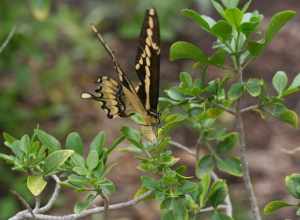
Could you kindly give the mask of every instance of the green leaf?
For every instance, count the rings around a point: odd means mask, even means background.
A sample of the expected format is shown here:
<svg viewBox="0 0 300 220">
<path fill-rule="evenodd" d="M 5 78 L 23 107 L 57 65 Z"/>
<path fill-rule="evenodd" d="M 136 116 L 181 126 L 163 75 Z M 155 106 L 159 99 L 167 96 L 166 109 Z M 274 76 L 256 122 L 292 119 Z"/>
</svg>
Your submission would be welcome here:
<svg viewBox="0 0 300 220">
<path fill-rule="evenodd" d="M 284 91 L 287 86 L 288 82 L 288 78 L 285 72 L 282 71 L 278 71 L 274 76 L 272 80 L 272 83 L 275 89 L 279 95 L 282 95 Z"/>
<path fill-rule="evenodd" d="M 265 47 L 264 43 L 260 42 L 250 41 L 248 44 L 248 49 L 250 53 L 253 57 L 256 57 L 260 55 L 263 51 Z"/>
<path fill-rule="evenodd" d="M 83 157 L 77 153 L 74 153 L 71 157 L 71 161 L 74 167 L 75 166 L 85 167 L 85 162 Z"/>
<path fill-rule="evenodd" d="M 214 211 L 213 215 L 212 216 L 212 220 L 232 220 L 234 219 L 218 211 Z"/>
<path fill-rule="evenodd" d="M 57 150 L 48 155 L 48 156 L 45 161 L 44 170 L 45 175 L 46 175 L 54 171 L 64 164 L 65 162 L 74 152 L 73 150 Z"/>
<path fill-rule="evenodd" d="M 44 180 L 43 176 L 28 176 L 27 179 L 27 187 L 31 193 L 35 196 L 36 196 L 40 195 L 45 188 L 47 184 L 48 183 Z"/>
<path fill-rule="evenodd" d="M 217 1 L 215 0 L 211 0 L 211 2 L 214 7 L 221 16 L 224 16 L 224 9 L 221 4 Z"/>
<path fill-rule="evenodd" d="M 275 200 L 277 201 L 273 201 L 267 204 L 264 208 L 264 214 L 268 215 L 273 213 L 273 212 L 278 210 L 279 209 L 286 207 L 294 206 L 292 205 L 287 203 L 287 202 L 279 200 Z"/>
<path fill-rule="evenodd" d="M 80 155 L 84 154 L 83 153 L 83 144 L 82 140 L 80 136 L 77 132 L 73 132 L 69 134 L 66 139 L 65 147 L 68 149 L 74 150 L 74 151 Z"/>
<path fill-rule="evenodd" d="M 298 73 L 296 77 L 294 79 L 290 86 L 284 91 L 283 96 L 286 96 L 300 91 L 300 73 Z"/>
<path fill-rule="evenodd" d="M 3 137 L 6 143 L 7 142 L 9 144 L 11 144 L 18 139 L 16 139 L 16 138 L 5 132 L 3 132 Z"/>
<path fill-rule="evenodd" d="M 224 180 L 219 180 L 215 182 L 211 187 L 208 197 L 209 202 L 213 204 L 211 205 L 216 208 L 218 205 L 222 204 L 226 197 L 228 193 L 228 189 L 226 184 Z"/>
<path fill-rule="evenodd" d="M 185 100 L 184 96 L 182 96 L 179 92 L 172 88 L 171 89 L 165 90 L 165 92 L 168 96 L 170 98 L 177 101 L 183 101 Z"/>
<path fill-rule="evenodd" d="M 239 83 L 234 83 L 236 84 L 233 84 L 230 88 L 228 92 L 228 98 L 233 101 L 237 100 L 242 96 L 244 91 L 244 87 L 243 84 Z"/>
<path fill-rule="evenodd" d="M 277 13 L 272 17 L 267 29 L 265 37 L 265 43 L 266 45 L 270 43 L 273 39 L 276 34 L 280 31 L 282 27 L 296 15 L 295 11 L 287 10 L 286 11 L 282 11 L 278 13 Z"/>
<path fill-rule="evenodd" d="M 252 0 L 248 0 L 244 5 L 242 9 L 242 13 L 243 11 L 245 13 L 248 9 L 252 2 Z"/>
<path fill-rule="evenodd" d="M 84 201 L 78 202 L 75 204 L 74 211 L 77 215 L 78 214 L 90 207 L 97 196 L 97 194 L 93 193 L 89 193 L 91 194 L 88 194 L 86 198 L 85 197 Z"/>
<path fill-rule="evenodd" d="M 100 156 L 101 152 L 102 154 L 102 149 L 104 146 L 106 142 L 106 136 L 105 132 L 101 131 L 101 133 L 100 131 L 92 141 L 89 147 L 90 150 L 96 150 Z"/>
<path fill-rule="evenodd" d="M 298 117 L 297 113 L 291 110 L 287 109 L 286 110 L 280 113 L 277 117 L 278 119 L 291 125 L 295 128 L 298 128 Z"/>
<path fill-rule="evenodd" d="M 220 142 L 217 146 L 217 150 L 218 154 L 223 155 L 231 151 L 236 145 L 239 139 L 239 134 L 236 132 L 232 132 L 224 136 Z"/>
<path fill-rule="evenodd" d="M 211 33 L 215 36 L 219 38 L 223 41 L 224 41 L 228 40 L 231 36 L 232 32 L 232 28 L 226 21 L 222 20 L 219 20 L 211 29 Z"/>
<path fill-rule="evenodd" d="M 142 137 L 140 133 L 136 130 L 132 128 L 127 127 L 123 127 L 121 130 L 122 134 L 133 144 L 137 147 L 141 149 L 143 148 L 143 145 L 141 141 L 142 141 Z"/>
<path fill-rule="evenodd" d="M 171 61 L 174 61 L 180 59 L 185 59 L 192 60 L 196 62 L 200 62 L 206 64 L 208 63 L 208 58 L 201 49 L 197 46 L 191 43 L 183 41 L 180 41 L 173 43 L 170 48 L 170 57 Z"/>
<path fill-rule="evenodd" d="M 222 49 L 218 49 L 213 55 L 209 57 L 209 63 L 216 66 L 223 66 L 225 62 L 226 56 L 226 51 Z"/>
<path fill-rule="evenodd" d="M 89 170 L 88 170 L 83 166 L 75 166 L 77 167 L 73 167 L 72 171 L 79 175 L 83 176 L 87 176 L 89 172 Z"/>
<path fill-rule="evenodd" d="M 39 129 L 35 129 L 34 132 L 37 136 L 40 142 L 52 152 L 53 151 L 57 150 L 61 148 L 61 145 L 59 141 L 53 136 L 47 133 L 46 132 Z"/>
<path fill-rule="evenodd" d="M 207 175 L 203 175 L 201 181 L 201 185 L 202 189 L 199 199 L 200 204 L 200 208 L 202 208 L 206 206 L 207 199 L 211 182 L 211 178 L 210 174 L 205 174 Z"/>
<path fill-rule="evenodd" d="M 226 8 L 236 8 L 238 6 L 239 2 L 239 0 L 221 0 L 223 4 Z"/>
<path fill-rule="evenodd" d="M 224 13 L 224 17 L 228 22 L 230 24 L 237 29 L 239 29 L 240 26 L 243 18 L 244 13 L 243 15 L 243 13 L 240 9 L 236 8 L 228 8 L 230 9 L 226 9 Z"/>
<path fill-rule="evenodd" d="M 99 162 L 99 157 L 98 153 L 95 149 L 91 149 L 89 152 L 88 156 L 86 160 L 86 164 L 89 170 L 91 171 L 93 170 L 98 166 Z"/>
<path fill-rule="evenodd" d="M 184 87 L 192 87 L 193 85 L 193 81 L 191 75 L 187 72 L 181 72 L 180 75 L 180 80 L 182 83 Z"/>
<path fill-rule="evenodd" d="M 1 153 L 0 154 L 0 159 L 1 159 L 5 161 L 10 164 L 14 164 L 14 157 L 12 156 Z"/>
<path fill-rule="evenodd" d="M 290 175 L 285 178 L 285 182 L 287 189 L 291 195 L 297 199 L 300 199 L 300 174 L 293 174 L 291 175 Z"/>
<path fill-rule="evenodd" d="M 241 177 L 243 175 L 241 165 L 241 163 L 239 159 L 235 158 L 231 157 L 233 158 L 219 159 L 217 159 L 217 165 L 218 169 L 229 174 L 234 176 Z"/>
<path fill-rule="evenodd" d="M 249 79 L 246 84 L 246 88 L 249 94 L 254 97 L 258 97 L 261 93 L 262 91 L 263 81 L 258 79 Z"/>
<path fill-rule="evenodd" d="M 213 156 L 209 155 L 206 155 L 201 158 L 201 159 L 197 161 L 196 172 L 196 176 L 200 179 L 205 175 L 210 175 L 214 168 L 214 160 Z"/>
<path fill-rule="evenodd" d="M 202 29 L 208 32 L 210 32 L 210 26 L 208 22 L 197 12 L 193 10 L 189 9 L 184 9 L 181 11 L 183 15 L 189 18 L 199 25 Z"/>
</svg>

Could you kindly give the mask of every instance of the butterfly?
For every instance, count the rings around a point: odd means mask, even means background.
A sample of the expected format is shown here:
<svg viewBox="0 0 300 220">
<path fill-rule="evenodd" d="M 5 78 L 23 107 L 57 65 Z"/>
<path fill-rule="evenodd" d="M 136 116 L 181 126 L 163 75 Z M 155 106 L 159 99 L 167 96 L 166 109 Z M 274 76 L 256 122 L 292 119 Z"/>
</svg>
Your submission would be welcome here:
<svg viewBox="0 0 300 220">
<path fill-rule="evenodd" d="M 105 76 L 99 77 L 96 82 L 97 86 L 93 93 L 88 92 L 84 92 L 81 94 L 81 98 L 95 100 L 99 102 L 101 107 L 105 112 L 108 118 L 123 117 L 128 117 L 137 112 L 142 117 L 144 129 L 145 130 L 151 131 L 145 127 L 155 127 L 159 122 L 159 114 L 157 110 L 159 91 L 160 65 L 160 41 L 159 24 L 157 14 L 155 8 L 149 8 L 146 12 L 139 39 L 139 43 L 134 67 L 138 77 L 139 81 L 138 85 L 135 87 L 119 64 L 114 54 L 110 48 L 105 42 L 101 35 L 94 25 L 91 30 L 93 30 L 104 47 L 113 60 L 115 69 L 118 75 L 118 80 Z M 146 138 L 152 141 L 155 139 L 153 132 L 150 132 L 150 134 L 146 134 Z"/>
</svg>

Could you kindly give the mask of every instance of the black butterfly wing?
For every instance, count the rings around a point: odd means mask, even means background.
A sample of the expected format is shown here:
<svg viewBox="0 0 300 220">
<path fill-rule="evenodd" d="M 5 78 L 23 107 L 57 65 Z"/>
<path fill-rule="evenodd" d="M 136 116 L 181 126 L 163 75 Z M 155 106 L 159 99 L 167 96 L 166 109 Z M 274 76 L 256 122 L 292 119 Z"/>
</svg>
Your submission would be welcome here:
<svg viewBox="0 0 300 220">
<path fill-rule="evenodd" d="M 144 20 L 140 35 L 140 40 L 136 58 L 135 69 L 140 80 L 140 82 L 136 90 L 139 97 L 144 106 L 147 112 L 157 114 L 157 108 L 159 93 L 160 64 L 160 38 L 158 18 L 155 9 L 151 8 L 152 9 L 147 10 Z"/>
</svg>

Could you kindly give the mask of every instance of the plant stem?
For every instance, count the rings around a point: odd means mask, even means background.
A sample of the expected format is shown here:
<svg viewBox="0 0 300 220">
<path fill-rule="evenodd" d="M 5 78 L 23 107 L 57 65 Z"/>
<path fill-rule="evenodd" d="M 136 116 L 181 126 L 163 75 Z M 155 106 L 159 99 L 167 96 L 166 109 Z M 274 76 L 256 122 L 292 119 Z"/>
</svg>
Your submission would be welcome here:
<svg viewBox="0 0 300 220">
<path fill-rule="evenodd" d="M 243 178 L 248 198 L 249 198 L 250 203 L 251 207 L 251 211 L 253 214 L 255 220 L 261 220 L 260 210 L 259 209 L 253 187 L 251 179 L 248 161 L 246 156 L 247 152 L 247 149 L 245 132 L 241 109 L 241 102 L 239 99 L 236 106 L 237 128 L 237 129 L 240 135 L 239 144 L 240 142 L 241 157 L 241 161 L 243 173 Z M 243 83 L 243 73 L 241 69 L 242 68 L 238 68 L 237 73 L 238 71 L 240 83 Z"/>
</svg>

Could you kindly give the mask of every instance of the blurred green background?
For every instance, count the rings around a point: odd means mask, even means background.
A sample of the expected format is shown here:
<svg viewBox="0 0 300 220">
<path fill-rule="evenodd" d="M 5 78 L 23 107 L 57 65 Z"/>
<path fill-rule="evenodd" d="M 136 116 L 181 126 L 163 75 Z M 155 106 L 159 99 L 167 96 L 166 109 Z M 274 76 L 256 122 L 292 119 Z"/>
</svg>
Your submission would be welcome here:
<svg viewBox="0 0 300 220">
<path fill-rule="evenodd" d="M 133 72 L 133 65 L 141 24 L 145 9 L 153 6 L 157 9 L 160 21 L 162 41 L 162 90 L 178 80 L 179 71 L 192 69 L 185 63 L 169 63 L 168 58 L 168 47 L 176 40 L 185 40 L 194 41 L 208 51 L 212 39 L 204 34 L 186 19 L 180 16 L 180 9 L 191 8 L 216 17 L 208 0 L 85 0 L 0 0 L 0 42 L 4 41 L 15 25 L 16 29 L 14 36 L 0 56 L 0 132 L 6 131 L 16 136 L 29 132 L 38 125 L 63 140 L 68 132 L 79 131 L 85 138 L 86 143 L 100 130 L 105 129 L 112 140 L 117 134 L 121 120 L 109 121 L 97 105 L 80 99 L 80 92 L 84 89 L 92 88 L 98 74 L 113 74 L 112 63 L 89 29 L 89 23 L 97 24 L 104 36 L 116 53 L 128 73 Z M 246 119 L 251 149 L 249 155 L 261 207 L 272 198 L 281 198 L 286 196 L 283 184 L 283 176 L 299 169 L 300 157 L 283 155 L 278 150 L 278 144 L 292 147 L 300 143 L 299 132 L 274 122 L 268 123 L 260 122 L 256 116 L 249 114 Z M 248 71 L 249 75 L 258 75 L 270 79 L 275 71 L 281 69 L 295 75 L 300 69 L 300 53 L 293 48 L 299 47 L 300 21 L 298 16 L 274 42 L 261 61 L 257 61 Z M 0 165 L 0 219 L 6 219 L 23 207 L 8 190 L 16 190 L 30 202 L 31 198 L 25 187 L 24 178 L 11 170 L 1 160 Z M 113 178 L 119 186 L 120 195 L 115 197 L 117 201 L 128 198 L 138 184 L 138 173 L 134 168 L 135 164 L 130 156 L 117 155 L 115 160 L 124 159 L 126 169 L 117 168 Z M 291 0 L 273 0 L 271 6 L 269 1 L 254 1 L 252 8 L 256 8 L 266 16 L 266 21 L 277 11 L 285 9 L 300 10 L 300 2 Z M 152 207 L 142 206 L 112 215 L 111 219 L 121 219 L 121 215 L 127 219 L 158 219 L 158 208 L 155 203 Z M 243 197 L 243 186 L 240 179 L 228 179 L 233 184 L 231 188 L 236 205 L 237 220 L 246 220 L 243 209 L 248 202 Z M 173 137 L 192 147 L 196 136 L 187 128 L 177 130 Z M 54 213 L 65 213 L 72 210 L 72 204 L 63 207 L 76 196 L 67 190 L 65 198 L 61 198 Z M 292 97 L 288 103 L 299 113 L 299 97 Z M 278 214 L 277 219 L 282 219 L 281 216 L 293 218 L 292 213 L 284 211 Z M 191 158 L 182 158 L 189 166 L 193 166 Z M 275 160 L 283 162 L 275 168 L 271 165 Z M 0 147 L 1 153 L 6 148 Z"/>
</svg>

